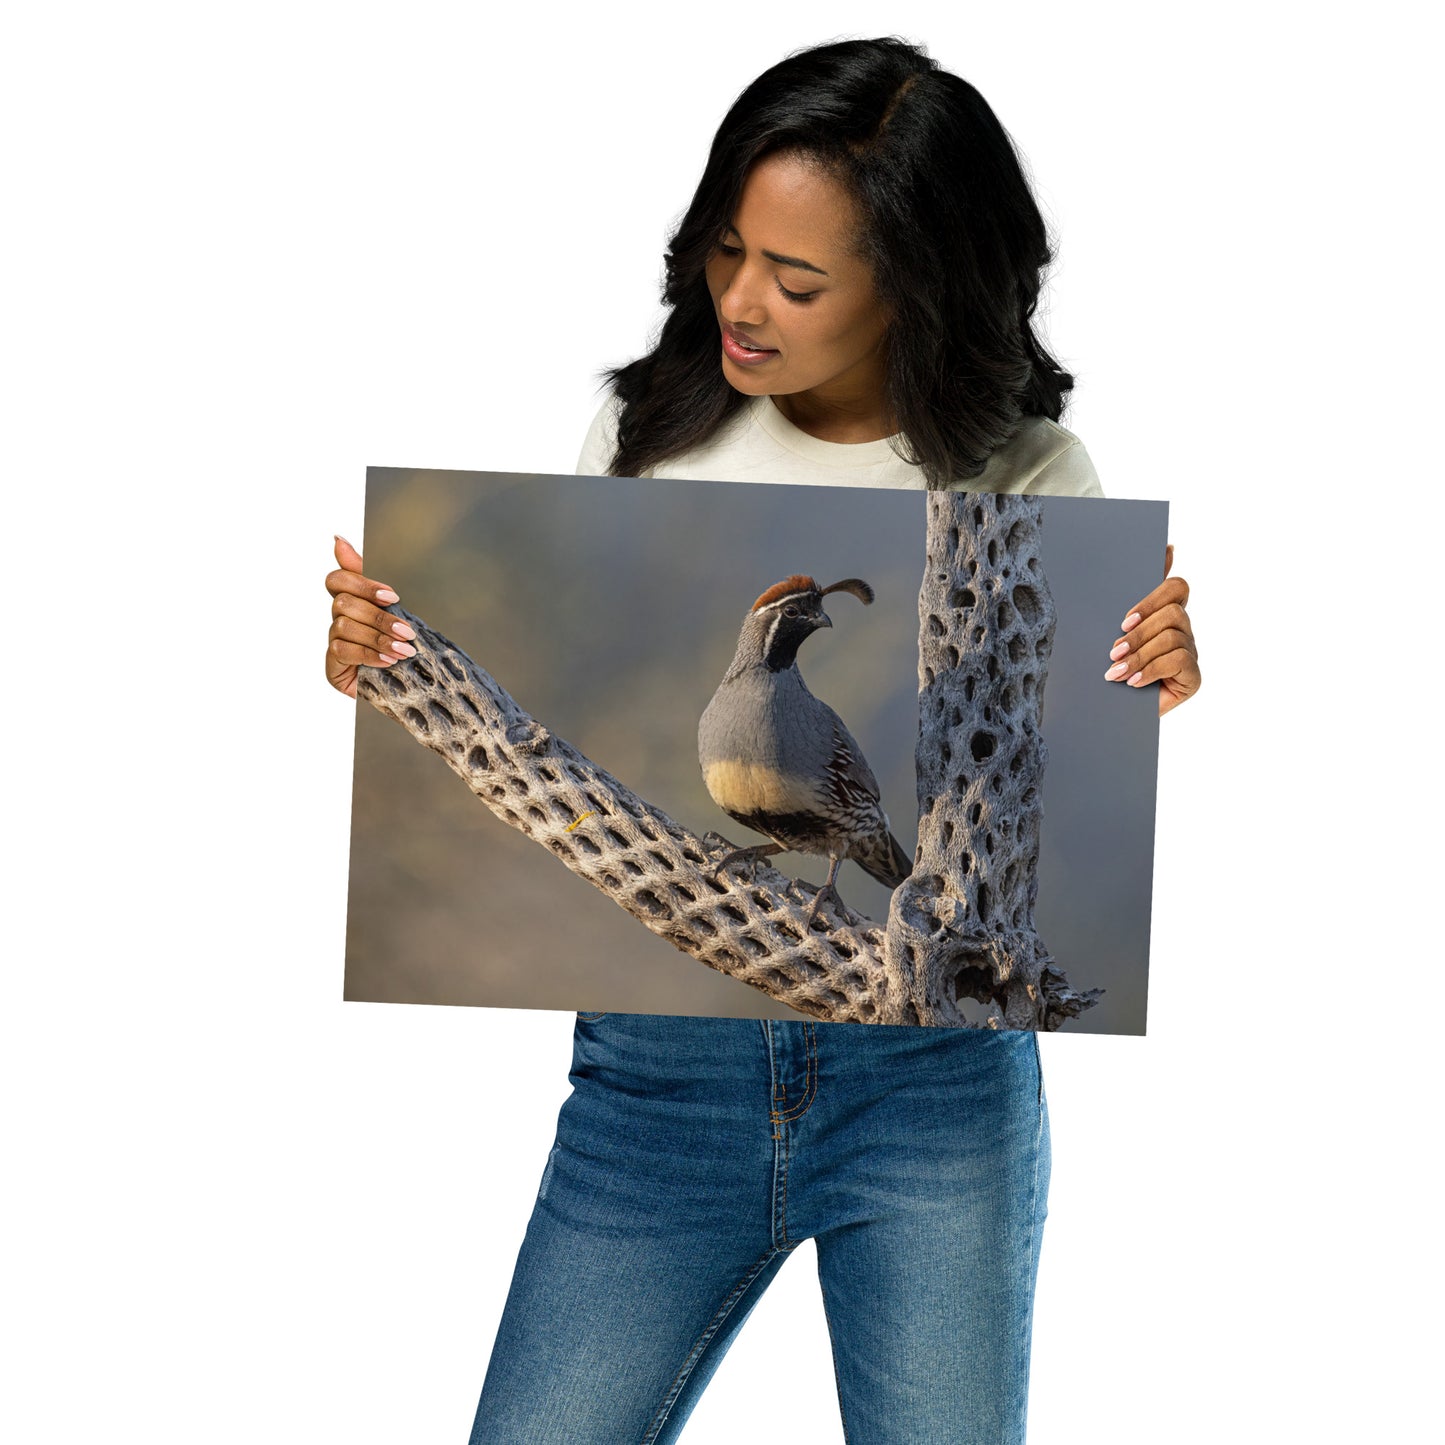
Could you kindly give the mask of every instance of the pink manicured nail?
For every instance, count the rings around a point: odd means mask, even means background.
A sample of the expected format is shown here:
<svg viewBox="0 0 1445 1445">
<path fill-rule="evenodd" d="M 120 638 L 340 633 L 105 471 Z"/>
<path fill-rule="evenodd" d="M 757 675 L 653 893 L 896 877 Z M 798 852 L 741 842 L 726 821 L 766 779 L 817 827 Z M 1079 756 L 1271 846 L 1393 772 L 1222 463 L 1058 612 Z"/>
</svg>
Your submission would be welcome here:
<svg viewBox="0 0 1445 1445">
<path fill-rule="evenodd" d="M 1114 681 L 1122 679 L 1128 673 L 1128 666 L 1127 662 L 1119 662 L 1106 671 L 1104 676 L 1106 680 Z"/>
<path fill-rule="evenodd" d="M 398 636 L 409 641 L 415 641 L 417 635 L 413 629 L 405 622 L 397 621 L 392 624 L 391 631 Z"/>
<path fill-rule="evenodd" d="M 1136 687 L 1140 685 L 1142 678 L 1142 672 L 1137 672 L 1128 679 L 1128 685 L 1132 687 Z"/>
<path fill-rule="evenodd" d="M 1121 641 L 1112 649 L 1109 655 L 1112 660 L 1117 660 L 1127 655 L 1130 650 L 1130 644 L 1126 641 Z"/>
<path fill-rule="evenodd" d="M 412 646 L 404 642 L 396 641 L 389 644 L 392 653 L 396 654 L 402 657 L 409 657 L 415 655 L 416 649 Z"/>
<path fill-rule="evenodd" d="M 381 653 L 380 657 L 383 665 L 390 665 L 400 660 L 398 657 L 385 653 Z"/>
<path fill-rule="evenodd" d="M 388 605 L 399 601 L 399 596 L 395 591 L 384 587 L 379 589 L 376 595 L 378 601 Z"/>
<path fill-rule="evenodd" d="M 340 534 L 334 534 L 334 540 L 346 543 L 347 546 L 355 550 L 352 543 Z"/>
<path fill-rule="evenodd" d="M 1135 612 L 1128 615 L 1121 624 L 1121 629 L 1127 631 L 1131 629 L 1141 621 L 1141 615 Z"/>
</svg>

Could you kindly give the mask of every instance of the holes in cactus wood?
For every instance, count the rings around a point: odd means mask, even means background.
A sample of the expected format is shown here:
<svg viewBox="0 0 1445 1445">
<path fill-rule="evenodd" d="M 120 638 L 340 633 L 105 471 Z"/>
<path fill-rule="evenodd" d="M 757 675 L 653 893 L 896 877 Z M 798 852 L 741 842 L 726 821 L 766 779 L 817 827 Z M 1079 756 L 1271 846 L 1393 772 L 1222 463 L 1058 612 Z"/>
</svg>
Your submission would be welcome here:
<svg viewBox="0 0 1445 1445">
<path fill-rule="evenodd" d="M 675 871 L 675 864 L 663 853 L 655 849 L 647 850 L 647 856 L 663 870 L 669 872 Z"/>
<path fill-rule="evenodd" d="M 720 912 L 731 921 L 740 924 L 746 924 L 748 920 L 746 915 L 742 910 L 731 904 L 725 904 L 720 907 Z"/>
<path fill-rule="evenodd" d="M 658 895 L 650 889 L 640 889 L 633 895 L 636 903 L 652 916 L 656 917 L 669 915 L 671 911 Z"/>
<path fill-rule="evenodd" d="M 976 603 L 976 596 L 972 589 L 967 587 L 956 587 L 950 592 L 949 605 L 957 610 L 964 610 L 972 608 Z"/>
<path fill-rule="evenodd" d="M 930 614 L 927 621 L 927 629 L 932 636 L 939 637 L 945 635 L 946 630 L 944 624 L 936 615 Z"/>
<path fill-rule="evenodd" d="M 695 893 L 681 883 L 673 883 L 671 886 L 675 894 L 689 903 L 696 903 L 696 897 Z"/>
<path fill-rule="evenodd" d="M 429 733 L 429 724 L 425 715 L 417 707 L 409 707 L 405 709 L 404 717 L 407 724 L 423 734 Z"/>
<path fill-rule="evenodd" d="M 738 936 L 738 941 L 742 946 L 745 952 L 754 958 L 759 958 L 767 955 L 770 951 L 766 945 L 750 934 L 743 934 Z"/>
<path fill-rule="evenodd" d="M 1014 606 L 1023 622 L 1028 628 L 1038 624 L 1042 615 L 1042 609 L 1038 595 L 1032 587 L 1023 583 L 1015 584 L 1011 595 Z"/>
<path fill-rule="evenodd" d="M 1024 661 L 1028 654 L 1029 648 L 1026 640 L 1020 633 L 1015 633 L 1008 638 L 1007 649 L 1010 663 L 1016 666 Z"/>
<path fill-rule="evenodd" d="M 602 849 L 588 836 L 579 832 L 574 835 L 578 849 L 582 852 L 594 857 L 601 855 Z"/>
<path fill-rule="evenodd" d="M 644 876 L 644 869 L 630 858 L 624 858 L 622 861 L 622 867 L 629 877 L 636 878 Z"/>
<path fill-rule="evenodd" d="M 1007 600 L 1000 599 L 997 605 L 996 614 L 996 625 L 1000 632 L 1006 631 L 1012 627 L 1014 619 L 1014 609 Z"/>
<path fill-rule="evenodd" d="M 466 760 L 467 766 L 476 771 L 490 771 L 492 765 L 491 760 L 486 750 L 481 744 L 473 746 L 467 753 Z"/>
<path fill-rule="evenodd" d="M 970 739 L 969 746 L 971 754 L 975 762 L 983 762 L 993 755 L 996 747 L 996 737 L 991 733 L 980 729 L 974 733 Z"/>
</svg>

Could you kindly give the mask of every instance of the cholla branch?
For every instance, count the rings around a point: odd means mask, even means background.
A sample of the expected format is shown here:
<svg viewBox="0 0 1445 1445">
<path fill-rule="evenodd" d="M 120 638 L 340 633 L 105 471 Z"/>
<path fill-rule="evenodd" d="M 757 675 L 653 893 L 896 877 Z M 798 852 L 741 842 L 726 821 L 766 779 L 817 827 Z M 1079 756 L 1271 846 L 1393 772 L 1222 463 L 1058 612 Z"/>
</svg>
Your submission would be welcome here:
<svg viewBox="0 0 1445 1445">
<path fill-rule="evenodd" d="M 643 799 L 524 711 L 492 677 L 453 643 L 398 606 L 390 608 L 417 631 L 417 655 L 384 669 L 363 669 L 357 692 L 445 760 L 497 817 L 537 841 L 652 931 L 693 957 L 810 1016 L 834 1021 L 917 1022 L 906 999 L 896 994 L 882 965 L 883 930 L 863 916 L 847 912 L 845 925 L 828 924 L 828 909 L 810 926 L 808 915 L 815 889 L 761 864 L 752 882 L 736 865 L 715 881 L 711 871 L 732 846 L 714 834 L 698 836 Z"/>
<path fill-rule="evenodd" d="M 1042 807 L 1040 789 L 1047 753 L 1039 726 L 1056 616 L 1041 557 L 1041 505 L 1037 498 L 933 491 L 928 496 L 927 556 L 919 603 L 920 728 L 916 751 L 920 843 L 912 876 L 893 894 L 885 955 L 889 974 L 926 1024 L 965 1024 L 964 998 L 987 1004 L 990 1026 L 1049 1030 L 1093 1005 L 1099 992 L 1074 993 L 1034 930 Z"/>
</svg>

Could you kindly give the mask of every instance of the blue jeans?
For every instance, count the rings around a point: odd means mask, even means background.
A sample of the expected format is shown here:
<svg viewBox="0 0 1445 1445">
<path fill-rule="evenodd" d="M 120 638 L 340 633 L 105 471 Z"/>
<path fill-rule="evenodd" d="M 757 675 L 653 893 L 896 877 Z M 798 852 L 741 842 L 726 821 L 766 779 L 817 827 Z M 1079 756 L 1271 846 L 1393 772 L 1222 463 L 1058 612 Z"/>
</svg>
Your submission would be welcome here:
<svg viewBox="0 0 1445 1445">
<path fill-rule="evenodd" d="M 814 1238 L 846 1437 L 857 1445 L 1010 1445 L 1024 1440 L 1033 1293 L 1049 1175 L 1049 1135 L 1036 1038 L 1026 1033 L 605 1014 L 577 1018 L 572 1081 L 512 1282 L 472 1433 L 472 1445 L 659 1445 L 676 1440 L 710 1376 L 773 1276 L 800 1241 Z"/>
</svg>

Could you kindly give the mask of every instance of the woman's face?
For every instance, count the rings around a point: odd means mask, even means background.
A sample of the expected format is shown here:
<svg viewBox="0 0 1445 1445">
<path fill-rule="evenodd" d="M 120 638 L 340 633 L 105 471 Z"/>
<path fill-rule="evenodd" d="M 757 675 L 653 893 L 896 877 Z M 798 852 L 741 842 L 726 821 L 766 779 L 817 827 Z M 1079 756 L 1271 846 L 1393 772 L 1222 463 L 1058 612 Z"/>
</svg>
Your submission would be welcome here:
<svg viewBox="0 0 1445 1445">
<path fill-rule="evenodd" d="M 707 282 L 721 331 L 722 366 L 728 383 L 746 395 L 806 396 L 819 406 L 862 415 L 882 409 L 884 393 L 884 339 L 889 321 L 877 296 L 870 267 L 854 251 L 860 221 L 851 197 L 816 165 L 796 156 L 777 155 L 764 158 L 749 171 L 733 221 L 706 267 Z"/>
</svg>

